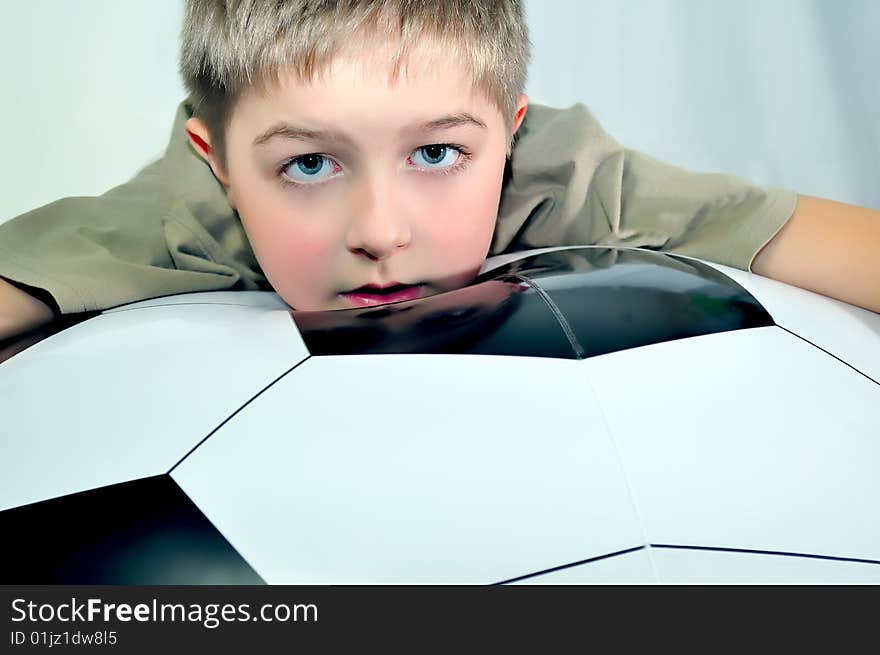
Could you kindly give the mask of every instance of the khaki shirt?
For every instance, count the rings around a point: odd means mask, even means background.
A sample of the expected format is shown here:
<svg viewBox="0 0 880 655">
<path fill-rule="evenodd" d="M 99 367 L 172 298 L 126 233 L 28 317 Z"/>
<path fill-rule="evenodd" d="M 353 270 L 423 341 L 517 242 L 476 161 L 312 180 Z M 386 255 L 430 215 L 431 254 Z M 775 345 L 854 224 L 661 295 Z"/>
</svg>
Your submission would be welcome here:
<svg viewBox="0 0 880 655">
<path fill-rule="evenodd" d="M 581 103 L 564 110 L 531 104 L 518 133 L 503 185 L 491 255 L 546 246 L 596 244 L 657 249 L 691 256 L 747 270 L 758 251 L 778 232 L 794 211 L 798 196 L 792 191 L 759 187 L 729 175 L 690 173 L 616 144 Z M 189 144 L 183 123 L 192 115 L 192 105 L 186 100 L 178 108 L 169 145 L 163 157 L 127 182 L 100 196 L 64 198 L 0 224 L 0 277 L 48 292 L 64 314 L 104 309 L 143 299 L 179 293 L 216 290 L 271 288 L 261 271 L 237 215 L 228 204 L 222 185 Z"/>
</svg>

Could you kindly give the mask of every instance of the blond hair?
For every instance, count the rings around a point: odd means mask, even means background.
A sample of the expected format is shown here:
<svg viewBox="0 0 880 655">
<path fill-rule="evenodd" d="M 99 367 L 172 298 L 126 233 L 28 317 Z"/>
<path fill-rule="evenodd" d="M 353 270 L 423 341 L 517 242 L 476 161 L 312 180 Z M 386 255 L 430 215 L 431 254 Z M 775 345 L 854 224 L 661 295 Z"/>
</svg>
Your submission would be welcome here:
<svg viewBox="0 0 880 655">
<path fill-rule="evenodd" d="M 395 76 L 406 63 L 407 54 L 421 44 L 441 44 L 451 60 L 464 62 L 472 73 L 473 83 L 500 111 L 510 134 L 517 98 L 524 88 L 530 52 L 528 35 L 520 0 L 187 0 L 181 38 L 180 70 L 199 117 L 206 123 L 216 152 L 225 166 L 225 133 L 232 110 L 242 93 L 251 88 L 263 88 L 277 79 L 282 69 L 295 72 L 301 80 L 311 80 L 327 69 L 337 55 L 358 38 L 380 36 L 397 47 L 390 68 Z"/>
</svg>

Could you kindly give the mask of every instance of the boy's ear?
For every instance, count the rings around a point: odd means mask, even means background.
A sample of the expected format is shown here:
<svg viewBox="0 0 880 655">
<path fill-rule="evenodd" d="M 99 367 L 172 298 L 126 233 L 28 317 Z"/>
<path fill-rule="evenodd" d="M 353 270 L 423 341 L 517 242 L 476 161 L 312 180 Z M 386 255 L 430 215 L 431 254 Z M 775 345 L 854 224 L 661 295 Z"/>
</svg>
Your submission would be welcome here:
<svg viewBox="0 0 880 655">
<path fill-rule="evenodd" d="M 221 182 L 228 192 L 229 190 L 229 183 L 228 178 L 214 150 L 211 146 L 211 138 L 207 127 L 203 121 L 195 116 L 186 121 L 186 128 L 190 142 L 194 150 L 208 163 L 217 179 Z"/>
<path fill-rule="evenodd" d="M 515 136 L 522 123 L 527 111 L 529 100 L 528 96 L 524 94 L 519 94 L 511 127 L 511 133 L 508 139 L 508 145 L 506 155 L 507 159 L 511 157 L 515 140 Z"/>
<path fill-rule="evenodd" d="M 515 134 L 518 130 L 525 116 L 529 103 L 529 99 L 527 95 L 521 94 L 518 99 L 512 125 L 512 133 Z"/>
</svg>

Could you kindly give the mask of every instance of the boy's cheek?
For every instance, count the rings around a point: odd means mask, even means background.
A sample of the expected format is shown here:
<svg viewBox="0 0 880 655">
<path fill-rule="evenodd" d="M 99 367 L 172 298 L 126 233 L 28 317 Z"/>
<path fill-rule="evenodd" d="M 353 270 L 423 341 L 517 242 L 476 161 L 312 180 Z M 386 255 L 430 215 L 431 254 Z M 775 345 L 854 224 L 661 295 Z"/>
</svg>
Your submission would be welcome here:
<svg viewBox="0 0 880 655">
<path fill-rule="evenodd" d="M 453 222 L 449 216 L 439 217 L 437 224 L 444 227 L 434 230 L 427 242 L 421 259 L 429 270 L 438 288 L 447 290 L 460 287 L 469 283 L 478 272 L 486 257 L 494 230 L 494 216 L 478 216 L 461 212 Z"/>
<path fill-rule="evenodd" d="M 322 230 L 320 224 L 284 213 L 271 212 L 268 208 L 251 207 L 252 213 L 242 214 L 242 222 L 259 264 L 273 286 L 277 288 L 291 289 L 301 287 L 303 279 L 314 282 L 315 276 L 334 261 L 333 253 L 334 239 Z"/>
<path fill-rule="evenodd" d="M 240 198 L 239 214 L 246 233 L 258 257 L 266 257 L 268 253 L 289 252 L 291 248 L 302 249 L 304 254 L 315 253 L 326 247 L 327 236 L 325 226 L 321 222 L 314 220 L 314 212 L 307 207 L 300 207 L 298 211 L 291 201 L 283 196 L 277 197 L 270 191 L 264 194 L 254 194 L 246 198 Z M 267 254 L 261 256 L 260 251 Z M 305 204 L 300 200 L 299 205 Z"/>
<path fill-rule="evenodd" d="M 279 240 L 258 254 L 258 260 L 264 273 L 275 290 L 292 308 L 299 309 L 328 309 L 328 302 L 340 291 L 333 285 L 333 278 L 327 269 L 333 261 L 328 251 L 319 245 L 304 243 L 284 244 Z"/>
<path fill-rule="evenodd" d="M 275 230 L 266 230 L 261 237 L 261 243 L 257 250 L 261 266 L 264 270 L 287 276 L 294 276 L 300 279 L 309 279 L 335 261 L 334 252 L 334 241 L 323 234 L 315 234 L 309 230 L 298 230 L 283 227 Z"/>
<path fill-rule="evenodd" d="M 444 227 L 436 231 L 436 239 L 443 243 L 448 249 L 461 248 L 463 253 L 481 249 L 485 243 L 487 248 L 495 227 L 500 197 L 500 184 L 493 177 L 483 176 L 449 197 L 455 198 L 454 204 L 446 204 L 445 209 L 431 225 Z"/>
</svg>

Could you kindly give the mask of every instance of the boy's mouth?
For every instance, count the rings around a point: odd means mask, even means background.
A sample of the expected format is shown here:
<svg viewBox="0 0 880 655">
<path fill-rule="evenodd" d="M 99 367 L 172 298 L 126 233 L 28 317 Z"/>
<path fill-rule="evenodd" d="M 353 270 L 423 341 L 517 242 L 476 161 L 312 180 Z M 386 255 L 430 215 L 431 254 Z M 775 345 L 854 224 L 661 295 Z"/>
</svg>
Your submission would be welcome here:
<svg viewBox="0 0 880 655">
<path fill-rule="evenodd" d="M 345 298 L 355 307 L 360 307 L 411 300 L 420 297 L 423 291 L 423 284 L 409 285 L 395 282 L 382 286 L 370 284 L 339 294 Z"/>
</svg>

